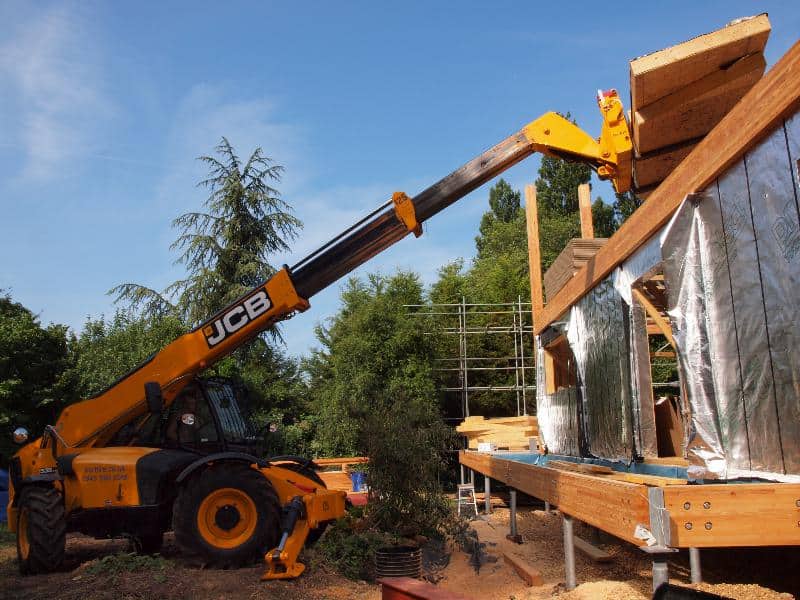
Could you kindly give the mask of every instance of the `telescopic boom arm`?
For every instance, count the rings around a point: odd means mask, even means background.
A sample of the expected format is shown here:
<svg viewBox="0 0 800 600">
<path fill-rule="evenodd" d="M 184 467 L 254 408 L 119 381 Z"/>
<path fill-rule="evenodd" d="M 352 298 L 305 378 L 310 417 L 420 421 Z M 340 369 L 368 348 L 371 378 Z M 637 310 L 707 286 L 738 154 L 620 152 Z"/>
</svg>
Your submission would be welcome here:
<svg viewBox="0 0 800 600">
<path fill-rule="evenodd" d="M 308 308 L 310 298 L 410 233 L 421 235 L 423 222 L 518 162 L 536 152 L 589 164 L 601 179 L 610 179 L 619 194 L 631 188 L 631 141 L 621 102 L 615 90 L 598 93 L 598 103 L 603 119 L 601 137 L 594 139 L 568 120 L 555 113 L 547 113 L 412 198 L 401 192 L 360 221 L 292 267 L 284 267 L 268 280 L 191 331 L 178 338 L 101 394 L 65 408 L 45 444 L 57 444 L 59 449 L 80 446 L 103 446 L 120 427 L 147 411 L 144 383 L 157 382 L 163 388 L 164 403 L 170 403 L 190 379 L 272 325 Z"/>
</svg>

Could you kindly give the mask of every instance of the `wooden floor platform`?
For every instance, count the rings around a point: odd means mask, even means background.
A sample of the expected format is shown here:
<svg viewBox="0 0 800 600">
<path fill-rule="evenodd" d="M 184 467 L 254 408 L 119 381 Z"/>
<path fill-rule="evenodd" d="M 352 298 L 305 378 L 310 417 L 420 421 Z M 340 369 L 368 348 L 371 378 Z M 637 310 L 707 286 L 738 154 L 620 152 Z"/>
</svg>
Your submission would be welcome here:
<svg viewBox="0 0 800 600">
<path fill-rule="evenodd" d="M 492 454 L 461 451 L 458 459 L 464 466 L 520 491 L 555 505 L 564 513 L 638 546 L 645 546 L 646 542 L 636 536 L 637 526 L 646 529 L 663 545 L 674 548 L 691 548 L 800 545 L 800 484 L 778 483 L 746 483 L 673 485 L 659 477 L 646 478 L 639 482 L 610 477 L 608 473 L 595 473 L 533 465 Z"/>
</svg>

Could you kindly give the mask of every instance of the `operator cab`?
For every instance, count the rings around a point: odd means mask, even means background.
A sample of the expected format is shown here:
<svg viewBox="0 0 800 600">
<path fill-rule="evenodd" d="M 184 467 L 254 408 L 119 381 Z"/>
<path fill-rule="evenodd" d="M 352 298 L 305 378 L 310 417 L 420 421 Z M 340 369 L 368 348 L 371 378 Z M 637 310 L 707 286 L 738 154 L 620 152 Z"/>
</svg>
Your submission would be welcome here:
<svg viewBox="0 0 800 600">
<path fill-rule="evenodd" d="M 258 436 L 251 422 L 246 406 L 244 390 L 235 385 L 231 380 L 221 377 L 197 378 L 186 385 L 176 398 L 168 407 L 148 413 L 129 426 L 123 427 L 115 436 L 110 445 L 117 446 L 139 446 L 186 450 L 202 454 L 229 451 L 253 453 L 258 441 Z"/>
</svg>

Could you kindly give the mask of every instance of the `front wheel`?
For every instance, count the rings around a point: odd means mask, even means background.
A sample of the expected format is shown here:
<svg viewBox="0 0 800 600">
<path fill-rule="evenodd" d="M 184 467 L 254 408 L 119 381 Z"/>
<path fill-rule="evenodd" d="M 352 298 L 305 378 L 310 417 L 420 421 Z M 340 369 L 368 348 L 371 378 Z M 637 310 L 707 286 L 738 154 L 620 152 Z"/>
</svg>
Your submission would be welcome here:
<svg viewBox="0 0 800 600">
<path fill-rule="evenodd" d="M 227 463 L 209 468 L 190 480 L 180 492 L 174 506 L 173 521 L 176 542 L 183 551 L 199 555 L 207 564 L 223 568 L 240 566 L 262 557 L 266 551 L 277 545 L 280 531 L 280 507 L 277 495 L 268 480 L 259 472 L 245 465 Z"/>
<path fill-rule="evenodd" d="M 64 505 L 61 494 L 55 488 L 34 486 L 24 489 L 19 500 L 17 522 L 17 552 L 20 572 L 24 575 L 38 574 L 52 572 L 59 568 L 64 559 L 66 543 L 66 522 Z"/>
</svg>

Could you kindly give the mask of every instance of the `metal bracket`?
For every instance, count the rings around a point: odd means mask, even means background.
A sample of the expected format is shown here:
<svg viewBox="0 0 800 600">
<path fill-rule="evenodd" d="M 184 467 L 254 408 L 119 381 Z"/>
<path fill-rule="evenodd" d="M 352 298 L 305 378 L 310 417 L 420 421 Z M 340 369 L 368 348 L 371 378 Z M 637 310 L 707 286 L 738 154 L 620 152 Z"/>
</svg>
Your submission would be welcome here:
<svg viewBox="0 0 800 600">
<path fill-rule="evenodd" d="M 657 542 L 657 547 L 666 547 L 670 546 L 671 537 L 670 526 L 670 518 L 669 511 L 665 508 L 663 488 L 657 487 L 648 487 L 649 514 L 650 518 L 650 530 Z"/>
</svg>

